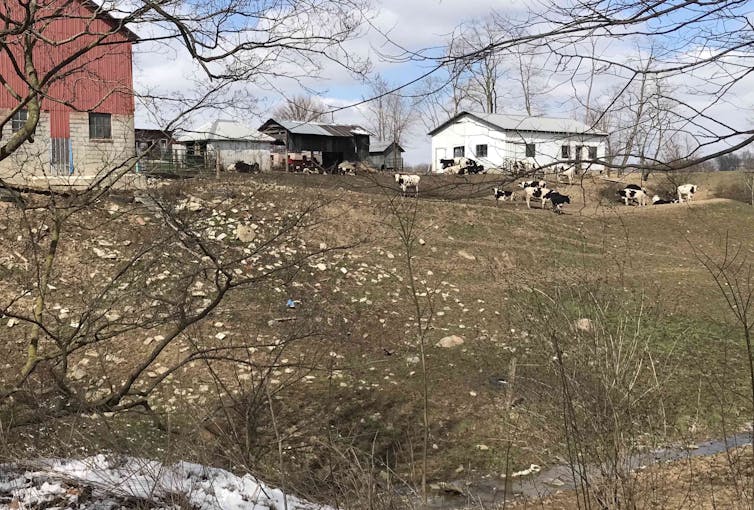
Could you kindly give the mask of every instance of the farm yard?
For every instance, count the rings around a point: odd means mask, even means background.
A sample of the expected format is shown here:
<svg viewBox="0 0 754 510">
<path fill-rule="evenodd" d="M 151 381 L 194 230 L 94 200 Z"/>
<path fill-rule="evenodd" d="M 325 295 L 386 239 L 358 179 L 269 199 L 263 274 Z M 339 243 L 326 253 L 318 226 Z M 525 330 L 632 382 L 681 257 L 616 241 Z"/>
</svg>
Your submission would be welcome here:
<svg viewBox="0 0 754 510">
<path fill-rule="evenodd" d="M 391 174 L 332 176 L 273 173 L 165 183 L 149 192 L 111 193 L 64 224 L 41 320 L 52 339 L 70 349 L 31 382 L 49 390 L 33 401 L 20 393 L 3 417 L 7 458 L 90 456 L 102 451 L 153 458 L 169 465 L 180 459 L 256 476 L 297 496 L 343 508 L 405 508 L 419 505 L 427 390 L 427 474 L 431 508 L 458 508 L 513 504 L 576 508 L 582 494 L 566 490 L 567 479 L 539 479 L 536 474 L 568 462 L 575 449 L 586 467 L 616 465 L 591 473 L 589 497 L 599 501 L 616 491 L 645 508 L 685 487 L 701 502 L 693 484 L 719 488 L 719 497 L 734 499 L 751 464 L 745 455 L 688 460 L 693 463 L 716 462 L 709 478 L 681 460 L 669 470 L 655 465 L 635 476 L 621 462 L 661 447 L 692 445 L 746 431 L 751 423 L 746 345 L 723 296 L 701 260 L 754 251 L 751 205 L 725 198 L 741 176 L 734 173 L 684 175 L 701 188 L 692 203 L 627 208 L 614 193 L 625 184 L 590 177 L 555 189 L 572 197 L 561 215 L 525 205 L 515 181 L 502 185 L 519 193 L 518 200 L 496 203 L 491 188 L 501 185 L 501 176 L 422 176 L 419 198 L 403 197 Z M 32 326 L 13 318 L 28 313 L 25 283 L 35 269 L 33 240 L 44 243 L 51 224 L 45 210 L 2 203 L 3 299 L 8 305 L 2 386 L 10 386 L 23 362 Z M 45 376 L 64 362 L 68 394 L 65 398 Z M 653 195 L 674 188 L 663 174 L 642 185 Z M 243 284 L 225 290 L 215 275 L 231 275 Z M 19 237 L 17 224 L 38 226 Z M 542 490 L 523 489 L 535 477 Z M 212 302 L 220 290 L 227 291 L 216 307 Z M 133 377 L 133 389 L 120 391 Z M 83 412 L 66 412 L 78 404 Z"/>
</svg>

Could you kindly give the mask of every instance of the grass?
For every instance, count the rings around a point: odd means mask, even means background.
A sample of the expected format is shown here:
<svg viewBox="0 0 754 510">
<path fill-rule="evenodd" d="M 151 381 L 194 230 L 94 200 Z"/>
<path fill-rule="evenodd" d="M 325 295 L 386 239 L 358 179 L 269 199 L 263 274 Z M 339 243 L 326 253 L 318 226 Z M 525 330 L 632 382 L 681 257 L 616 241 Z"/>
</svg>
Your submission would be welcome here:
<svg viewBox="0 0 754 510">
<path fill-rule="evenodd" d="M 575 357 L 580 345 L 570 322 L 584 316 L 599 320 L 605 330 L 615 332 L 644 307 L 639 333 L 661 369 L 664 418 L 660 416 L 655 399 L 637 403 L 637 427 L 655 436 L 647 441 L 719 436 L 724 422 L 728 428 L 740 426 L 746 419 L 745 353 L 716 288 L 694 256 L 694 248 L 718 254 L 724 237 L 754 251 L 750 234 L 754 212 L 743 203 L 722 202 L 662 209 L 595 206 L 602 184 L 587 182 L 586 204 L 576 198 L 564 216 L 518 204 L 495 204 L 485 190 L 497 182 L 489 176 L 454 181 L 452 178 L 427 179 L 427 197 L 417 201 L 418 235 L 425 243 L 417 247 L 416 273 L 421 292 L 436 293 L 436 312 L 427 350 L 431 394 L 431 481 L 499 475 L 508 462 L 517 470 L 531 463 L 550 464 L 555 454 L 563 454 L 559 395 L 550 360 L 552 353 L 544 331 L 562 331 Z M 323 211 L 323 222 L 311 238 L 356 243 L 354 249 L 323 256 L 326 270 L 302 266 L 285 285 L 275 284 L 239 292 L 207 320 L 190 331 L 193 338 L 211 344 L 220 321 L 234 338 L 281 338 L 303 323 L 315 325 L 316 335 L 293 345 L 280 356 L 286 360 L 269 376 L 273 379 L 279 423 L 285 431 L 286 457 L 299 476 L 314 478 L 324 497 L 332 474 L 328 469 L 333 449 L 354 448 L 366 456 L 372 455 L 407 480 L 415 476 L 421 435 L 421 380 L 413 358 L 419 354 L 412 326 L 414 319 L 400 247 L 389 210 L 395 193 L 389 178 L 262 175 L 222 183 L 223 193 L 239 197 L 257 181 L 278 186 L 266 189 L 260 199 L 276 204 L 266 214 L 272 214 L 291 202 L 327 198 L 335 201 Z M 197 391 L 217 381 L 199 363 L 178 373 L 158 390 L 153 404 L 163 420 L 175 424 L 179 447 L 194 443 L 185 456 L 238 468 L 245 442 L 233 445 L 219 435 L 199 446 L 195 418 L 222 404 L 213 400 L 213 391 Z M 515 394 L 525 399 L 512 413 L 504 412 L 505 392 L 490 382 L 505 375 L 514 356 L 520 371 Z M 98 236 L 141 241 L 129 222 L 111 222 Z M 258 472 L 274 474 L 277 466 L 274 447 L 251 454 Z M 286 298 L 301 299 L 300 320 L 271 326 L 269 320 L 291 313 L 284 308 Z M 251 431 L 259 448 L 273 437 L 268 417 L 260 415 Z M 209 201 L 218 194 L 212 181 L 191 183 L 190 192 Z M 89 273 L 78 266 L 92 264 L 73 247 L 63 271 Z M 243 396 L 260 374 L 255 369 L 230 385 Z M 445 335 L 463 336 L 464 345 L 451 349 L 433 347 Z M 123 418 L 105 421 L 126 436 L 130 433 Z M 540 297 L 558 295 L 557 306 L 543 309 Z M 75 233 L 83 244 L 93 235 L 86 225 Z M 237 373 L 227 366 L 216 377 L 230 382 Z M 138 351 L 141 339 L 123 348 L 120 356 Z M 586 297 L 593 292 L 605 308 L 598 311 Z M 105 363 L 103 369 L 116 379 L 119 368 Z M 644 370 L 640 383 L 649 386 L 653 382 Z M 10 360 L 18 356 L 16 348 L 5 347 Z M 505 458 L 507 441 L 513 441 L 510 460 Z M 10 234 L 0 241 L 15 250 Z M 21 445 L 23 436 L 5 438 Z"/>
</svg>

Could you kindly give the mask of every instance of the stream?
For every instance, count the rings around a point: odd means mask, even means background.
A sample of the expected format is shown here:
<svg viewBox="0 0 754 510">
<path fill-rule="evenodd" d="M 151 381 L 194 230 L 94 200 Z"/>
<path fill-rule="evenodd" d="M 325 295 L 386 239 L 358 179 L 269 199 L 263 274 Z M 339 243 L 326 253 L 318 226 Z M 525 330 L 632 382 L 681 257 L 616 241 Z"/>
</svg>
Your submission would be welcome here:
<svg viewBox="0 0 754 510">
<path fill-rule="evenodd" d="M 426 509 L 449 510 L 465 508 L 473 504 L 486 507 L 495 503 L 502 503 L 506 487 L 506 479 L 492 477 L 471 482 L 460 480 L 440 485 L 439 490 L 432 490 Z M 632 470 L 655 464 L 717 454 L 732 448 L 751 444 L 751 432 L 744 432 L 722 439 L 701 442 L 691 447 L 668 447 L 634 455 L 628 459 L 628 465 Z M 529 475 L 516 476 L 509 484 L 508 497 L 542 498 L 555 493 L 574 489 L 574 474 L 568 464 L 558 464 Z"/>
</svg>

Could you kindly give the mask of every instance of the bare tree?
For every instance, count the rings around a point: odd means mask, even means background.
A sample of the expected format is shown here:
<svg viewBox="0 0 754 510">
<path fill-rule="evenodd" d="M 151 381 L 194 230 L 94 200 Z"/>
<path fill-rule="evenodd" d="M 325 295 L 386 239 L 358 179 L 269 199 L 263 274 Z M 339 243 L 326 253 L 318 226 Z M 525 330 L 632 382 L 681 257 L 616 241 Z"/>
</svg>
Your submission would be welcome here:
<svg viewBox="0 0 754 510">
<path fill-rule="evenodd" d="M 468 54 L 470 48 L 480 48 L 480 51 L 474 52 L 472 58 L 460 58 L 464 65 L 467 93 L 471 102 L 480 108 L 486 113 L 497 113 L 500 95 L 499 86 L 506 74 L 503 54 L 495 51 L 485 51 L 484 48 L 493 48 L 497 41 L 503 36 L 498 27 L 493 22 L 486 20 L 473 22 L 467 25 L 461 26 L 455 38 L 450 44 L 452 51 L 451 55 L 463 55 Z"/>
<path fill-rule="evenodd" d="M 393 88 L 382 76 L 378 75 L 373 82 L 370 94 L 374 99 L 368 102 L 366 115 L 367 127 L 380 140 L 402 144 L 408 131 L 415 121 L 415 109 L 410 99 L 393 90 Z"/>
<path fill-rule="evenodd" d="M 667 168 L 689 167 L 739 149 L 754 141 L 754 128 L 749 121 L 742 122 L 731 114 L 730 106 L 747 107 L 738 95 L 737 86 L 751 77 L 751 66 L 747 60 L 754 46 L 751 23 L 742 2 L 731 0 L 702 5 L 661 1 L 650 5 L 625 1 L 590 0 L 566 6 L 552 1 L 532 7 L 525 17 L 507 20 L 511 30 L 506 34 L 482 38 L 464 37 L 464 49 L 439 58 L 429 52 L 406 52 L 405 58 L 436 62 L 438 71 L 453 62 L 469 65 L 479 62 L 486 66 L 522 49 L 533 48 L 548 55 L 548 66 L 541 69 L 563 83 L 587 62 L 591 70 L 603 77 L 598 91 L 593 84 L 588 94 L 588 110 L 599 104 L 602 111 L 589 113 L 588 117 L 596 126 L 608 114 L 624 129 L 621 143 L 611 145 L 618 155 L 605 163 L 610 167 L 641 166 L 656 168 L 657 164 L 644 151 L 644 163 L 640 162 L 642 144 L 636 144 L 636 126 L 645 121 L 651 83 L 665 83 L 672 87 L 673 111 L 665 121 L 681 129 L 677 134 L 690 140 L 682 157 L 660 156 Z M 482 80 L 482 94 L 477 94 L 477 104 L 487 109 L 494 104 L 491 83 L 483 73 L 476 72 L 476 80 Z M 627 51 L 610 50 L 610 43 L 617 40 L 636 49 Z M 611 114 L 616 109 L 624 110 L 628 124 L 624 124 Z M 663 132 L 664 141 L 674 138 Z M 725 27 L 722 31 L 711 27 Z M 723 110 L 729 115 L 718 115 Z"/>
<path fill-rule="evenodd" d="M 279 118 L 285 120 L 293 120 L 306 122 L 323 120 L 324 115 L 327 110 L 326 106 L 320 99 L 315 96 L 311 96 L 297 95 L 285 100 L 285 102 L 272 111 L 273 118 Z"/>
</svg>

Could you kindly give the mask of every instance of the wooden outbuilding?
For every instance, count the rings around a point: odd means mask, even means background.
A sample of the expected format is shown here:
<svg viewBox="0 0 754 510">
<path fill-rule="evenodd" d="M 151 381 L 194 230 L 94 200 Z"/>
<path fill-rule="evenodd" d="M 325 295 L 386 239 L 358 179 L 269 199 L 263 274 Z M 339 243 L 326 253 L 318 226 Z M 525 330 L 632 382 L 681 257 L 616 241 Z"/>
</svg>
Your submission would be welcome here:
<svg viewBox="0 0 754 510">
<path fill-rule="evenodd" d="M 403 162 L 402 153 L 406 151 L 396 142 L 388 142 L 380 140 L 373 140 L 370 142 L 369 157 L 369 165 L 377 169 L 384 170 L 403 170 Z"/>
<path fill-rule="evenodd" d="M 316 122 L 306 122 L 291 120 L 279 120 L 270 118 L 260 127 L 259 131 L 274 138 L 278 141 L 276 149 L 285 164 L 292 160 L 303 159 L 306 153 L 319 164 L 326 168 L 332 167 L 344 161 L 368 162 L 369 155 L 370 133 L 358 125 L 331 124 Z"/>
</svg>

